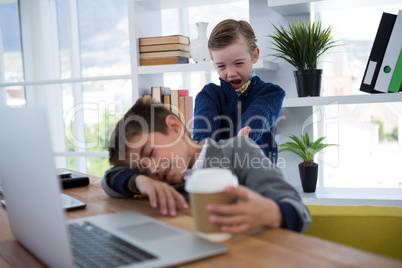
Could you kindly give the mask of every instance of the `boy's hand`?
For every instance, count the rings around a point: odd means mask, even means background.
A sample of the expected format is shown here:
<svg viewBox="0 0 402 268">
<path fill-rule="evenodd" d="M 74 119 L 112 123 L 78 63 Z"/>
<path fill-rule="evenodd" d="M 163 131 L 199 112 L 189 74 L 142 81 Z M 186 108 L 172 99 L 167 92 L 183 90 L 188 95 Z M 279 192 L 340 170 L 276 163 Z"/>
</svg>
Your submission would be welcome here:
<svg viewBox="0 0 402 268">
<path fill-rule="evenodd" d="M 171 186 L 169 184 L 152 179 L 146 176 L 140 175 L 135 179 L 136 188 L 143 194 L 148 196 L 150 203 L 151 207 L 155 208 L 159 205 L 161 214 L 165 215 L 176 216 L 176 209 L 187 209 L 188 205 L 183 196 L 179 193 Z"/>
<path fill-rule="evenodd" d="M 213 214 L 210 217 L 210 221 L 221 225 L 221 231 L 229 233 L 242 233 L 248 230 L 255 229 L 253 228 L 264 226 L 277 228 L 281 226 L 282 220 L 282 214 L 277 203 L 270 199 L 264 197 L 252 190 L 240 185 L 237 187 L 226 187 L 225 192 L 236 195 L 238 199 L 237 203 L 228 205 L 216 204 L 207 204 L 207 210 Z"/>
<path fill-rule="evenodd" d="M 240 129 L 237 135 L 238 136 L 249 136 L 249 134 L 251 130 L 252 129 L 248 126 L 245 126 L 247 127 L 242 127 L 244 128 Z"/>
</svg>

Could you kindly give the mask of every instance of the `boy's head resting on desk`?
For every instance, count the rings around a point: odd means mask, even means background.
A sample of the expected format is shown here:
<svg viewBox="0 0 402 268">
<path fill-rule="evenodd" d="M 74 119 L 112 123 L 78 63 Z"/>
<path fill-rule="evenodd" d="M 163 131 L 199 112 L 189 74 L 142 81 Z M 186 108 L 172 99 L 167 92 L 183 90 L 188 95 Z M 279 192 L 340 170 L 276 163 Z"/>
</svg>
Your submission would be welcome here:
<svg viewBox="0 0 402 268">
<path fill-rule="evenodd" d="M 192 167 L 202 147 L 190 138 L 189 134 L 182 122 L 175 114 L 167 109 L 161 104 L 156 102 L 151 98 L 140 98 L 117 124 L 111 136 L 109 147 L 109 163 L 116 166 L 123 165 L 140 171 L 155 179 L 172 184 L 180 183 L 183 179 L 183 171 Z"/>
<path fill-rule="evenodd" d="M 256 43 L 257 40 L 254 32 L 251 26 L 248 22 L 242 20 L 238 21 L 231 19 L 227 19 L 216 25 L 212 31 L 208 43 L 208 47 L 214 66 L 218 73 L 220 78 L 229 83 L 236 91 L 241 89 L 243 85 L 247 88 L 249 82 L 252 76 L 253 70 L 253 64 L 258 61 L 260 51 Z"/>
</svg>

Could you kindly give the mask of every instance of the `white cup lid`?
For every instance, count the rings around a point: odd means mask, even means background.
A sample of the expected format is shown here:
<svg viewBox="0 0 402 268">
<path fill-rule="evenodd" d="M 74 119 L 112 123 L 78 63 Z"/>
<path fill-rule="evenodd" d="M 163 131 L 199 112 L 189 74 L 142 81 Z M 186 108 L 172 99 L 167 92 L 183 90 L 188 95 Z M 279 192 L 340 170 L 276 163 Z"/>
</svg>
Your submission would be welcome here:
<svg viewBox="0 0 402 268">
<path fill-rule="evenodd" d="M 228 186 L 238 186 L 238 181 L 237 176 L 233 175 L 231 171 L 227 169 L 211 168 L 201 169 L 194 170 L 190 176 L 186 180 L 185 186 L 185 190 L 190 193 L 213 193 L 222 192 Z"/>
</svg>

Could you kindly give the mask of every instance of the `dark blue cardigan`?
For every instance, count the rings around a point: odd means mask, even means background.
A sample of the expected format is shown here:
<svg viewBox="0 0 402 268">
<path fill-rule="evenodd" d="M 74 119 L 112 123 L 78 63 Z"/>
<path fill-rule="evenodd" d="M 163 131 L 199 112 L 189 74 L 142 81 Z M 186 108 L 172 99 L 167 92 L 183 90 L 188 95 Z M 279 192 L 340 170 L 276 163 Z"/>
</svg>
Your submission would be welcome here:
<svg viewBox="0 0 402 268">
<path fill-rule="evenodd" d="M 247 90 L 240 95 L 237 94 L 230 84 L 220 78 L 221 86 L 211 83 L 206 85 L 196 97 L 195 102 L 193 139 L 199 141 L 207 137 L 209 137 L 217 141 L 221 139 L 227 139 L 236 136 L 239 130 L 248 125 L 252 129 L 249 136 L 262 148 L 266 156 L 276 163 L 278 155 L 278 150 L 275 138 L 276 130 L 275 126 L 279 117 L 285 93 L 280 87 L 271 83 L 264 82 L 257 76 L 253 76 Z"/>
</svg>

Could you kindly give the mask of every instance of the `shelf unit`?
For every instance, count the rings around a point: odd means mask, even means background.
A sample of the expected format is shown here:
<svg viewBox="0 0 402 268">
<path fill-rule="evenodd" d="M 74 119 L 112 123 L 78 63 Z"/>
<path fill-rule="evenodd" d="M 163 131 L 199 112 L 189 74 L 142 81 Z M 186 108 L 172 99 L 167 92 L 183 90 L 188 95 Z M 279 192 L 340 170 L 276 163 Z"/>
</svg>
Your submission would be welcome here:
<svg viewBox="0 0 402 268">
<path fill-rule="evenodd" d="M 138 66 L 138 75 L 145 74 L 156 74 L 171 73 L 175 73 L 202 72 L 215 71 L 212 61 L 208 63 L 199 63 L 179 64 L 165 65 L 143 66 Z M 266 60 L 259 60 L 254 66 L 254 68 L 259 70 L 261 69 L 274 71 L 278 71 L 278 64 L 274 62 Z"/>
<path fill-rule="evenodd" d="M 338 96 L 328 96 L 314 97 L 292 98 L 285 98 L 283 105 L 284 108 L 299 107 L 303 107 L 320 106 L 338 104 L 359 104 L 370 103 L 393 102 L 402 102 L 402 94 L 398 93 L 387 93 L 383 94 L 364 94 L 360 95 Z"/>
<path fill-rule="evenodd" d="M 302 14 L 306 14 L 310 13 L 311 9 L 310 6 L 311 0 L 267 0 L 267 3 L 268 7 L 272 9 L 279 14 L 283 15 L 284 16 L 289 15 Z"/>
<path fill-rule="evenodd" d="M 374 205 L 402 207 L 402 189 L 398 188 L 326 188 L 318 187 L 315 193 L 304 193 L 302 188 L 298 188 L 304 203 L 308 205 Z"/>
<path fill-rule="evenodd" d="M 325 117 L 326 106 L 337 105 L 383 103 L 402 102 L 402 94 L 398 93 L 374 94 L 369 94 L 362 92 L 358 95 L 340 96 L 327 96 L 298 98 L 295 93 L 294 80 L 290 65 L 279 63 L 277 76 L 260 77 L 265 81 L 274 81 L 286 90 L 287 96 L 284 101 L 280 119 L 277 126 L 278 134 L 276 139 L 278 144 L 288 141 L 287 135 L 292 134 L 296 135 L 306 131 L 310 134 L 316 133 L 320 136 L 331 135 L 331 132 L 323 133 L 327 126 L 321 119 L 317 119 L 318 114 Z M 301 17 L 306 20 L 309 20 L 310 13 L 315 16 L 315 12 L 327 10 L 341 9 L 347 7 L 351 9 L 371 5 L 401 4 L 398 0 L 385 0 L 380 2 L 373 0 L 358 0 L 354 1 L 342 0 L 266 0 L 267 7 L 264 11 L 264 6 L 255 4 L 250 0 L 250 6 L 259 7 L 249 10 L 254 13 L 252 17 L 250 13 L 250 20 L 253 18 L 254 22 L 253 26 L 263 23 L 263 17 L 257 17 L 262 13 L 269 14 L 271 21 L 284 25 L 297 17 Z M 289 153 L 283 153 L 279 156 L 285 160 L 286 164 L 283 169 L 286 179 L 292 184 L 296 186 L 300 185 L 298 170 L 297 165 L 302 161 L 296 156 Z M 319 186 L 323 186 L 323 167 L 319 167 Z"/>
<path fill-rule="evenodd" d="M 315 129 L 320 128 L 316 123 L 310 122 L 313 113 L 320 107 L 330 105 L 357 104 L 387 102 L 402 102 L 402 94 L 366 94 L 346 96 L 328 96 L 299 98 L 295 96 L 295 89 L 292 66 L 282 61 L 274 62 L 261 58 L 254 67 L 258 76 L 265 81 L 270 81 L 279 85 L 285 90 L 287 96 L 284 101 L 281 117 L 278 126 L 277 141 L 279 145 L 287 139 L 283 134 L 295 134 L 307 131 L 313 135 Z M 270 54 L 269 51 L 265 51 L 269 45 L 267 43 L 267 34 L 272 30 L 268 22 L 277 23 L 283 25 L 296 17 L 301 16 L 308 21 L 311 12 L 327 9 L 340 8 L 346 6 L 351 8 L 369 4 L 378 4 L 378 1 L 370 0 L 357 0 L 352 2 L 344 0 L 249 0 L 249 12 L 250 22 L 255 31 L 262 56 Z M 135 38 L 161 35 L 161 9 L 180 8 L 192 6 L 212 5 L 217 3 L 213 0 L 191 0 L 187 1 L 175 0 L 171 1 L 153 0 L 142 1 L 138 0 L 130 3 L 132 11 L 136 15 L 134 21 L 130 22 Z M 139 66 L 138 47 L 136 43 L 132 48 L 132 56 L 133 98 L 135 99 L 142 94 L 144 90 L 156 84 L 163 84 L 163 74 L 179 74 L 185 77 L 194 72 L 203 72 L 208 75 L 215 71 L 212 63 L 151 66 Z M 300 161 L 296 156 L 283 154 L 286 164 L 283 170 L 286 179 L 294 186 L 300 186 L 300 182 L 297 165 Z M 396 3 L 401 0 L 385 0 L 381 3 Z M 238 2 L 238 0 L 225 0 L 225 2 Z M 322 168 L 320 168 L 320 176 L 322 181 Z M 181 34 L 188 35 L 185 29 Z"/>
<path fill-rule="evenodd" d="M 135 0 L 133 1 L 128 1 L 129 5 L 129 11 L 135 15 L 129 23 L 131 40 L 137 40 L 142 37 L 158 36 L 162 35 L 162 11 L 170 9 L 179 9 L 179 18 L 180 34 L 190 36 L 188 26 L 182 25 L 188 22 L 186 20 L 187 13 L 186 8 L 199 6 L 240 2 L 245 0 L 223 0 L 218 3 L 214 0 L 190 0 L 186 1 L 178 0 L 167 1 L 163 0 Z M 171 65 L 147 66 L 140 66 L 139 61 L 139 48 L 137 43 L 130 44 L 132 77 L 133 97 L 134 102 L 140 96 L 146 93 L 152 86 L 159 85 L 164 85 L 164 74 L 180 73 L 183 78 L 183 88 L 190 88 L 190 77 L 191 73 L 202 72 L 206 74 L 206 83 L 210 78 L 211 72 L 215 72 L 212 63 L 195 63 Z M 261 60 L 256 64 L 256 68 L 275 71 L 278 67 L 276 63 L 263 60 Z"/>
<path fill-rule="evenodd" d="M 374 0 L 352 0 L 354 1 L 346 0 L 267 0 L 267 6 L 273 10 L 277 13 L 283 16 L 295 15 L 308 14 L 311 12 L 315 12 L 325 10 L 331 10 L 338 9 L 346 7 L 351 8 L 358 8 L 363 6 L 372 5 L 376 5 L 380 1 Z M 390 4 L 399 4 L 401 0 L 382 0 L 381 4 L 385 5 Z"/>
<path fill-rule="evenodd" d="M 402 102 L 402 93 L 386 93 L 382 94 L 368 94 L 344 96 L 326 96 L 314 97 L 292 98 L 285 98 L 281 114 L 281 118 L 278 123 L 277 140 L 278 145 L 288 141 L 286 136 L 290 134 L 295 134 L 305 132 L 313 134 L 315 129 L 319 136 L 328 136 L 332 133 L 323 133 L 323 129 L 327 126 L 323 122 L 322 117 L 326 117 L 325 112 L 327 106 L 338 105 L 359 104 L 382 103 Z M 291 184 L 299 187 L 298 172 L 297 164 L 301 162 L 299 158 L 289 153 L 284 153 L 280 156 L 286 160 L 286 166 L 283 170 L 286 178 L 291 180 Z M 319 180 L 319 186 L 323 186 L 323 170 L 322 166 L 319 170 L 319 175 L 321 182 Z M 320 117 L 316 119 L 313 118 L 312 114 L 316 114 Z M 332 123 L 336 123 L 337 119 L 333 119 Z"/>
</svg>

